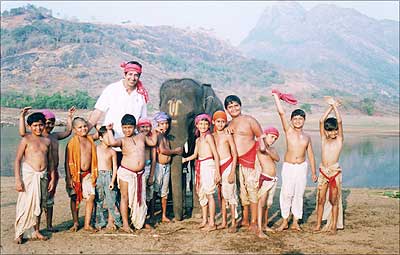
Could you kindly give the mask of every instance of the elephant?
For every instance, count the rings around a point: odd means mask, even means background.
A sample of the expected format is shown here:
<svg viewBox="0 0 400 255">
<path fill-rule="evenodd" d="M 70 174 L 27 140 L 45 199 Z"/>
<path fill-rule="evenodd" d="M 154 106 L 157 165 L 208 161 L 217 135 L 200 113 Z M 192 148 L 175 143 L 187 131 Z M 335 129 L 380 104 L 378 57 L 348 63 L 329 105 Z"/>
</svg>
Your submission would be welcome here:
<svg viewBox="0 0 400 255">
<path fill-rule="evenodd" d="M 210 84 L 202 84 L 190 78 L 184 78 L 180 79 L 171 79 L 164 81 L 160 88 L 160 100 L 159 109 L 169 114 L 172 118 L 170 132 L 171 148 L 182 146 L 187 142 L 187 150 L 183 156 L 193 155 L 195 142 L 195 126 L 194 122 L 195 116 L 201 113 L 206 113 L 212 116 L 215 111 L 224 109 L 221 101 L 216 95 Z M 186 180 L 183 176 L 182 165 L 182 156 L 173 156 L 171 164 L 171 184 L 173 204 L 173 211 L 176 220 L 183 220 L 183 211 L 186 199 Z M 192 215 L 200 213 L 200 207 L 198 201 L 196 192 L 193 192 L 193 196 Z M 191 169 L 194 169 L 194 163 L 191 161 Z"/>
</svg>

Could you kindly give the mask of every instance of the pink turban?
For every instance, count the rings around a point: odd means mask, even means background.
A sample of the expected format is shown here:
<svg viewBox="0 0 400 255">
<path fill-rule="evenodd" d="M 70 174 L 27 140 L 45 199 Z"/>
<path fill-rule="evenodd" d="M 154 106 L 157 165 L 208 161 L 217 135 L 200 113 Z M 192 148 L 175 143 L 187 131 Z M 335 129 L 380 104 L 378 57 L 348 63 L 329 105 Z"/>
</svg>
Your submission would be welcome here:
<svg viewBox="0 0 400 255">
<path fill-rule="evenodd" d="M 127 63 L 128 62 L 124 62 L 120 64 L 120 67 L 124 68 L 124 72 L 126 73 L 130 71 L 135 71 L 140 74 L 142 73 L 142 69 L 139 65 L 135 64 Z M 148 92 L 144 87 L 141 81 L 139 80 L 138 79 L 137 86 L 137 93 L 138 93 L 144 96 L 145 102 L 146 104 L 149 100 L 149 97 Z"/>
<path fill-rule="evenodd" d="M 211 117 L 207 114 L 203 113 L 205 114 L 200 114 L 196 116 L 195 121 L 195 125 L 196 125 L 202 120 L 207 120 L 211 126 L 212 120 L 211 122 Z M 195 135 L 198 136 L 200 135 L 200 133 L 198 129 L 196 127 Z M 210 133 L 210 131 L 206 132 L 209 133 Z"/>
<path fill-rule="evenodd" d="M 151 121 L 148 119 L 140 119 L 137 124 L 138 127 L 146 125 L 150 125 L 148 126 L 152 127 Z"/>
<path fill-rule="evenodd" d="M 42 113 L 43 113 L 46 119 L 55 119 L 55 114 L 49 110 L 48 109 L 44 109 L 44 110 L 39 111 Z"/>
<path fill-rule="evenodd" d="M 278 137 L 276 138 L 279 138 L 279 131 L 274 127 L 271 126 L 265 129 L 264 130 L 264 134 L 272 134 Z"/>
</svg>

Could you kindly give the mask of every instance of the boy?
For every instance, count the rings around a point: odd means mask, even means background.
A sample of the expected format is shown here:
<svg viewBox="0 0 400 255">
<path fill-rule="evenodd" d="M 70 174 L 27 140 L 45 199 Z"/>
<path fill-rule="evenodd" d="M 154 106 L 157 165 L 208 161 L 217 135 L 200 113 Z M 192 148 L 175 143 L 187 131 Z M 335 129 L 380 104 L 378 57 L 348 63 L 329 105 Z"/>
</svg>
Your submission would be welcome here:
<svg viewBox="0 0 400 255">
<path fill-rule="evenodd" d="M 155 146 L 157 141 L 157 136 L 155 131 L 151 136 L 146 136 L 142 133 L 135 135 L 136 118 L 130 114 L 125 114 L 121 120 L 121 124 L 124 137 L 115 139 L 112 133 L 113 122 L 107 125 L 108 135 L 111 146 L 121 147 L 123 156 L 121 161 L 121 165 L 118 169 L 117 175 L 118 183 L 120 189 L 121 195 L 120 209 L 123 225 L 120 229 L 127 233 L 132 233 L 133 231 L 130 227 L 128 221 L 128 207 L 131 209 L 130 216 L 133 226 L 137 229 L 141 229 L 144 224 L 147 212 L 146 199 L 146 184 L 143 178 L 145 163 L 145 146 Z"/>
<path fill-rule="evenodd" d="M 196 129 L 195 133 L 197 137 L 194 154 L 186 158 L 182 158 L 182 163 L 196 159 L 196 166 L 195 170 L 196 174 L 196 191 L 198 194 L 200 204 L 202 207 L 202 222 L 199 227 L 206 231 L 211 231 L 216 230 L 215 219 L 215 208 L 214 193 L 217 185 L 220 181 L 221 177 L 220 178 L 219 156 L 215 146 L 214 139 L 209 130 L 211 123 L 211 118 L 206 114 L 199 114 L 195 119 L 195 123 Z M 210 216 L 208 226 L 207 223 L 207 219 L 208 207 Z"/>
<path fill-rule="evenodd" d="M 258 199 L 257 195 L 258 191 L 258 174 L 255 169 L 256 151 L 256 139 L 259 140 L 260 150 L 265 152 L 265 142 L 263 138 L 265 137 L 258 121 L 251 116 L 242 114 L 241 111 L 241 99 L 235 95 L 230 95 L 225 98 L 224 103 L 225 108 L 232 118 L 227 129 L 229 133 L 233 134 L 233 138 L 237 148 L 238 156 L 240 191 L 240 197 L 243 210 L 242 221 L 241 226 L 249 226 L 249 229 L 255 233 L 257 233 L 257 227 Z M 251 216 L 251 224 L 249 224 L 249 206 L 250 204 Z"/>
<path fill-rule="evenodd" d="M 23 137 L 18 147 L 15 162 L 14 170 L 17 193 L 19 191 L 16 208 L 15 235 L 15 242 L 21 245 L 23 235 L 28 229 L 34 228 L 31 238 L 38 240 L 46 240 L 48 239 L 39 232 L 41 209 L 46 207 L 47 193 L 53 191 L 55 182 L 54 173 L 54 163 L 51 156 L 52 146 L 50 139 L 42 136 L 46 119 L 42 113 L 37 112 L 28 116 L 27 122 L 28 127 L 31 131 L 31 135 Z M 50 181 L 48 184 L 46 168 L 50 175 Z M 21 167 L 22 169 L 22 178 L 21 175 Z M 23 161 L 21 166 L 22 158 Z"/>
<path fill-rule="evenodd" d="M 171 118 L 167 113 L 163 112 L 159 112 L 155 114 L 154 119 L 160 131 L 160 133 L 157 138 L 157 154 L 156 158 L 157 162 L 155 167 L 154 196 L 154 200 L 158 194 L 161 198 L 162 216 L 161 222 L 169 223 L 170 219 L 166 215 L 167 203 L 167 199 L 169 191 L 169 185 L 171 162 L 171 156 L 176 155 L 180 155 L 182 152 L 182 147 L 178 147 L 174 149 L 171 149 L 168 133 L 169 134 Z"/>
<path fill-rule="evenodd" d="M 53 159 L 55 166 L 54 172 L 55 176 L 55 182 L 53 191 L 48 193 L 47 204 L 47 208 L 44 209 L 46 214 L 47 226 L 47 231 L 52 232 L 58 232 L 52 225 L 54 198 L 59 178 L 58 168 L 59 160 L 59 142 L 57 141 L 67 138 L 71 134 L 72 128 L 72 118 L 76 110 L 74 106 L 68 110 L 68 114 L 66 128 L 65 132 L 52 132 L 54 128 L 55 124 L 55 117 L 54 113 L 46 109 L 41 111 L 44 115 L 46 119 L 45 126 L 42 136 L 47 137 L 51 140 L 52 146 L 52 150 L 51 155 Z M 25 124 L 25 116 L 32 107 L 25 107 L 21 112 L 19 122 L 19 130 L 20 136 L 24 137 L 26 133 Z M 50 176 L 48 172 L 48 178 L 50 181 Z"/>
<path fill-rule="evenodd" d="M 84 226 L 84 230 L 88 232 L 97 232 L 90 224 L 94 205 L 96 181 L 98 176 L 98 166 L 96 148 L 93 137 L 88 134 L 88 128 L 86 120 L 80 117 L 74 117 L 72 124 L 74 135 L 67 144 L 65 161 L 66 179 L 66 187 L 68 195 L 71 199 L 70 204 L 73 221 L 73 225 L 70 229 L 71 232 L 75 232 L 79 229 L 78 215 L 80 202 L 84 199 L 86 199 Z"/>
<path fill-rule="evenodd" d="M 305 113 L 303 110 L 299 109 L 294 110 L 291 115 L 291 126 L 286 119 L 284 110 L 280 102 L 280 92 L 273 90 L 272 94 L 277 108 L 286 137 L 286 151 L 282 168 L 282 185 L 280 195 L 280 203 L 281 213 L 283 220 L 281 226 L 276 230 L 282 231 L 288 228 L 288 220 L 290 212 L 291 211 L 293 215 L 293 224 L 290 228 L 297 231 L 302 231 L 299 225 L 298 220 L 302 218 L 303 210 L 303 198 L 306 185 L 308 164 L 306 160 L 306 152 L 311 166 L 312 179 L 315 183 L 317 180 L 314 155 L 310 136 L 303 132 L 303 128 L 305 120 Z"/>
<path fill-rule="evenodd" d="M 337 107 L 340 104 L 331 97 L 325 97 L 329 107 L 320 120 L 321 151 L 322 161 L 319 168 L 320 174 L 318 178 L 317 207 L 317 224 L 314 230 L 319 232 L 321 225 L 322 219 L 329 219 L 323 230 L 336 234 L 337 229 L 343 229 L 343 214 L 341 190 L 342 178 L 341 169 L 338 163 L 344 140 L 343 134 L 342 119 Z M 335 112 L 336 118 L 333 117 L 327 118 L 332 110 Z M 327 191 L 329 188 L 329 195 L 327 195 Z M 329 201 L 325 201 L 327 197 Z"/>
<path fill-rule="evenodd" d="M 223 111 L 216 111 L 213 115 L 214 134 L 213 134 L 217 150 L 220 160 L 221 190 L 222 196 L 221 201 L 222 224 L 217 228 L 222 229 L 227 228 L 227 212 L 226 208 L 230 206 L 232 225 L 228 232 L 233 233 L 237 231 L 236 220 L 237 212 L 237 206 L 236 181 L 235 168 L 237 161 L 237 151 L 232 135 L 227 134 L 224 130 L 227 120 L 227 114 Z"/>
<path fill-rule="evenodd" d="M 116 205 L 116 201 L 117 191 L 114 185 L 117 177 L 117 156 L 115 151 L 110 146 L 107 134 L 107 130 L 105 126 L 101 126 L 98 131 L 100 143 L 96 147 L 98 162 L 98 177 L 96 183 L 96 192 L 95 196 L 96 200 L 96 222 L 95 227 L 99 230 L 106 225 L 104 214 L 106 210 L 103 205 L 105 201 L 108 211 L 108 219 L 107 230 L 116 230 L 116 227 L 120 228 L 122 225 L 120 212 Z M 114 134 L 113 129 L 112 132 Z"/>
<path fill-rule="evenodd" d="M 268 127 L 263 131 L 266 136 L 267 148 L 265 152 L 257 151 L 257 156 L 259 164 L 261 168 L 258 187 L 259 187 L 258 196 L 259 199 L 258 204 L 258 237 L 263 238 L 267 237 L 263 232 L 263 217 L 264 221 L 265 231 L 273 232 L 273 230 L 268 227 L 268 210 L 272 204 L 273 198 L 277 184 L 276 169 L 276 162 L 279 162 L 280 158 L 275 148 L 272 146 L 279 137 L 279 132 L 276 128 L 272 127 Z M 268 205 L 265 207 L 266 200 Z"/>
<path fill-rule="evenodd" d="M 145 149 L 145 171 L 144 175 L 146 183 L 146 203 L 148 208 L 149 220 L 149 224 L 145 223 L 145 228 L 152 228 L 151 223 L 153 222 L 154 212 L 154 201 L 153 196 L 154 176 L 156 161 L 156 146 L 152 147 L 146 146 Z M 137 124 L 137 128 L 139 132 L 144 134 L 146 136 L 150 136 L 152 127 L 151 121 L 148 119 L 140 119 Z"/>
</svg>

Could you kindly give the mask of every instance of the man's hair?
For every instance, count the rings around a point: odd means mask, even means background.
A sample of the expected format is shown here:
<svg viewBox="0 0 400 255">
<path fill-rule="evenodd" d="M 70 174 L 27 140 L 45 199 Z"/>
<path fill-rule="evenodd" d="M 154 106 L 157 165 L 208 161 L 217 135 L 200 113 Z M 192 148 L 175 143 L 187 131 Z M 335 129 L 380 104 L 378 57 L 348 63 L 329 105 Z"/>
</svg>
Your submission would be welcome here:
<svg viewBox="0 0 400 255">
<path fill-rule="evenodd" d="M 72 122 L 72 126 L 75 127 L 78 122 L 82 122 L 87 123 L 87 122 L 84 118 L 80 117 L 75 117 Z"/>
<path fill-rule="evenodd" d="M 328 118 L 327 118 L 324 123 L 324 129 L 327 131 L 331 131 L 338 130 L 338 123 L 336 118 L 332 117 Z"/>
<path fill-rule="evenodd" d="M 306 113 L 301 109 L 298 109 L 294 110 L 291 114 L 291 119 L 296 116 L 300 116 L 304 118 L 305 120 L 306 116 Z"/>
<path fill-rule="evenodd" d="M 136 126 L 136 120 L 134 116 L 130 114 L 126 114 L 122 117 L 121 121 L 121 125 L 131 125 Z"/>
<path fill-rule="evenodd" d="M 104 134 L 108 133 L 107 132 L 106 126 L 101 126 L 99 130 L 98 131 L 100 137 L 104 137 Z M 111 129 L 113 135 L 115 135 L 115 133 L 113 129 Z"/>
<path fill-rule="evenodd" d="M 139 62 L 135 61 L 130 61 L 126 63 L 129 64 L 135 64 L 141 67 L 139 68 L 142 68 L 142 66 Z M 124 72 L 125 76 L 127 73 L 128 72 Z M 139 75 L 140 77 L 140 74 Z"/>
<path fill-rule="evenodd" d="M 226 108 L 227 110 L 227 106 L 231 103 L 233 102 L 237 102 L 240 106 L 242 105 L 241 102 L 240 98 L 238 96 L 234 95 L 230 95 L 226 97 L 224 101 L 225 110 Z"/>
<path fill-rule="evenodd" d="M 35 122 L 43 121 L 42 122 L 44 125 L 46 121 L 45 115 L 43 113 L 39 112 L 35 112 L 31 114 L 30 114 L 27 119 L 27 124 L 30 126 Z"/>
</svg>

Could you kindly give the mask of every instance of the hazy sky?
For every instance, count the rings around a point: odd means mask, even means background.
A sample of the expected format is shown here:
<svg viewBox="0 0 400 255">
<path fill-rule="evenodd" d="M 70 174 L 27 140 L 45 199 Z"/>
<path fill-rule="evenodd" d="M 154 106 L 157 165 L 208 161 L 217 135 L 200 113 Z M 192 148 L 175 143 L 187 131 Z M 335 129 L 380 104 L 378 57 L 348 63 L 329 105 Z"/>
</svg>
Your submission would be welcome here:
<svg viewBox="0 0 400 255">
<path fill-rule="evenodd" d="M 17 7 L 23 6 L 29 3 L 47 8 L 53 10 L 53 16 L 60 18 L 71 18 L 75 17 L 82 21 L 110 23 L 115 23 L 119 24 L 123 21 L 131 21 L 132 24 L 147 25 L 151 26 L 158 25 L 169 25 L 184 28 L 188 27 L 195 28 L 204 28 L 208 30 L 213 30 L 215 35 L 219 38 L 229 41 L 234 45 L 238 45 L 247 35 L 252 28 L 256 25 L 258 19 L 266 7 L 276 2 L 272 1 L 249 1 L 243 2 L 235 1 L 231 2 L 227 1 L 132 1 L 57 1 L 1 1 L 1 7 L 2 11 Z M 317 5 L 322 3 L 335 5 L 346 8 L 353 8 L 370 17 L 377 19 L 384 19 L 399 20 L 399 1 L 297 1 L 307 10 Z"/>
</svg>

